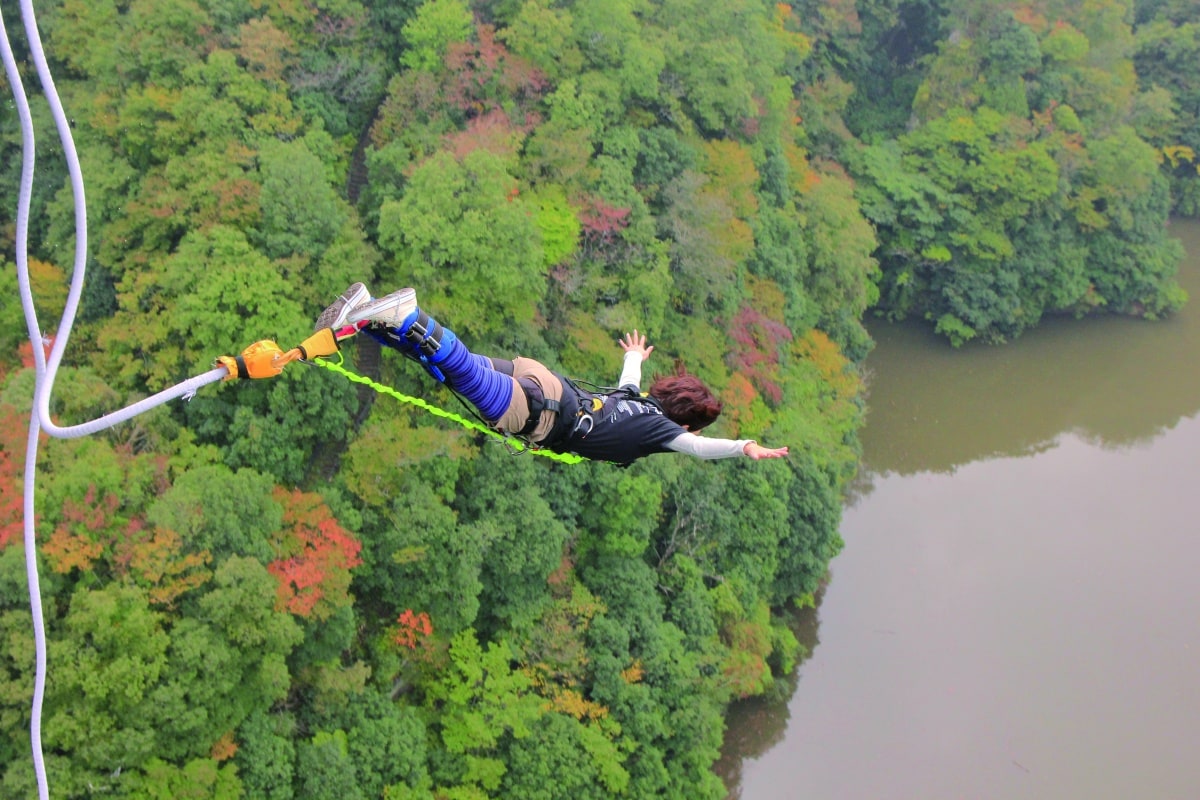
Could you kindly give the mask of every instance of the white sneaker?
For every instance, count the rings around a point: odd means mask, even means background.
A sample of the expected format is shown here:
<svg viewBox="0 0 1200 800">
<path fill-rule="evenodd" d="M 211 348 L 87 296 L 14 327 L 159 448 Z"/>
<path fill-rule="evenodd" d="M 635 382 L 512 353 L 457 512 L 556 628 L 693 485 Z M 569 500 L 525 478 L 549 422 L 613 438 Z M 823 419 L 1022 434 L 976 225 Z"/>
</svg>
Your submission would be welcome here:
<svg viewBox="0 0 1200 800">
<path fill-rule="evenodd" d="M 320 314 L 315 323 L 314 330 L 319 331 L 325 328 L 331 328 L 337 330 L 347 325 L 349 315 L 355 308 L 369 301 L 371 296 L 369 291 L 362 282 L 355 282 L 347 290 Z"/>
<path fill-rule="evenodd" d="M 415 288 L 404 288 L 380 298 L 354 307 L 347 316 L 346 323 L 353 324 L 366 320 L 392 327 L 397 327 L 412 313 L 417 310 L 417 302 Z"/>
</svg>

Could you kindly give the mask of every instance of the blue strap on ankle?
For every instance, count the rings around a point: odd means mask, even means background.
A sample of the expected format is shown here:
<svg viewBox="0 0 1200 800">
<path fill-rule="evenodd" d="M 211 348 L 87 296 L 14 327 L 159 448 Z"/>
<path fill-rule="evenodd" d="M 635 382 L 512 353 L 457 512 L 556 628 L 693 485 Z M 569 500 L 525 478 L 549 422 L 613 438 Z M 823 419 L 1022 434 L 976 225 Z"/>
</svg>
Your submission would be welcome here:
<svg viewBox="0 0 1200 800">
<path fill-rule="evenodd" d="M 385 346 L 395 349 L 407 357 L 421 364 L 424 369 L 438 382 L 446 383 L 446 378 L 443 372 L 425 356 L 414 351 L 407 341 L 399 334 L 398 330 L 377 325 L 373 325 L 365 328 L 361 331 Z"/>
</svg>

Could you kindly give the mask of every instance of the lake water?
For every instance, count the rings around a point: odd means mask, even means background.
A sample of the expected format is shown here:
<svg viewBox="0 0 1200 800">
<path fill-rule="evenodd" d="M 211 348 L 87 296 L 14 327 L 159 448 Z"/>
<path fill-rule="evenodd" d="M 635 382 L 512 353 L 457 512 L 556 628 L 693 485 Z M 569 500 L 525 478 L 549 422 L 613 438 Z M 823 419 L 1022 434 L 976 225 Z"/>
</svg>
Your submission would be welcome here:
<svg viewBox="0 0 1200 800">
<path fill-rule="evenodd" d="M 873 374 L 861 477 L 842 521 L 844 545 L 818 607 L 797 623 L 812 654 L 785 683 L 786 700 L 754 700 L 733 708 L 720 773 L 738 800 L 861 798 L 1087 798 L 1200 798 L 1200 367 L 1200 224 L 1180 221 L 1172 226 L 1190 253 L 1179 278 L 1194 299 L 1182 313 L 1158 324 L 1119 318 L 1052 320 L 1005 347 L 952 349 L 920 325 L 876 325 L 871 331 L 879 345 L 866 364 Z"/>
</svg>

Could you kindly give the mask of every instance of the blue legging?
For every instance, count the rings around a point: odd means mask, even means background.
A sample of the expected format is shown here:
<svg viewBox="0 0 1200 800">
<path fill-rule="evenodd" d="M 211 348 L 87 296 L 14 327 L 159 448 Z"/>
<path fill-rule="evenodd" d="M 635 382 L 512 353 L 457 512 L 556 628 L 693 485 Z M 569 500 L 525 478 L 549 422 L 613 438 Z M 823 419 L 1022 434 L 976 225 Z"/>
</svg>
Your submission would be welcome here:
<svg viewBox="0 0 1200 800">
<path fill-rule="evenodd" d="M 371 327 L 363 329 L 375 339 L 423 363 L 431 373 L 441 381 L 438 370 L 444 378 L 444 382 L 475 406 L 483 418 L 489 421 L 497 421 L 505 413 L 512 399 L 513 381 L 510 367 L 509 374 L 496 369 L 492 359 L 471 352 L 453 332 L 428 317 L 425 327 L 429 334 L 416 341 L 406 335 L 420 312 L 413 312 L 399 327 L 382 329 Z M 440 335 L 439 348 L 431 356 L 422 352 L 421 345 L 431 339 L 438 340 Z"/>
</svg>

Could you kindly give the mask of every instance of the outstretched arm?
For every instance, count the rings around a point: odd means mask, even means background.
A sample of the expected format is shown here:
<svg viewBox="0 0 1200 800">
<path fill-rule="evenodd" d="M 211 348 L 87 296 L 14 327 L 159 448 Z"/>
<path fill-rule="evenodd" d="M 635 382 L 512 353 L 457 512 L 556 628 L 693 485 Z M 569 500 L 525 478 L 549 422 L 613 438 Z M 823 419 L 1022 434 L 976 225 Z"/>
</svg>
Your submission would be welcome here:
<svg viewBox="0 0 1200 800">
<path fill-rule="evenodd" d="M 654 347 L 646 344 L 646 337 L 635 329 L 632 333 L 626 333 L 618 342 L 625 352 L 625 358 L 621 374 L 617 385 L 621 387 L 629 385 L 640 388 L 642 362 L 648 359 Z"/>
<path fill-rule="evenodd" d="M 668 450 L 705 459 L 717 459 L 744 456 L 757 460 L 765 458 L 781 458 L 788 456 L 788 447 L 774 448 L 774 449 L 762 447 L 752 440 L 734 440 L 702 436 L 687 431 L 666 444 Z"/>
</svg>

